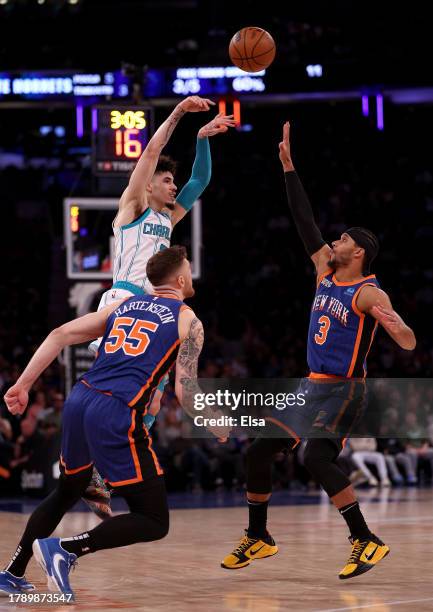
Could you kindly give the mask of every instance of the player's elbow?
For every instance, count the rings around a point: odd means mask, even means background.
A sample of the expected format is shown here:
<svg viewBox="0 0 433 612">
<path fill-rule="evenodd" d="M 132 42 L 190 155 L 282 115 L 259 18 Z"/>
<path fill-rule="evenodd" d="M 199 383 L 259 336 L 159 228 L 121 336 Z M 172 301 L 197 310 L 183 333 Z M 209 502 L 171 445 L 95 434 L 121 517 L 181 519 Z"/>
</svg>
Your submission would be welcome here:
<svg viewBox="0 0 433 612">
<path fill-rule="evenodd" d="M 404 344 L 401 345 L 404 350 L 411 351 L 415 349 L 416 347 L 416 338 L 414 334 L 412 334 L 412 337 L 405 341 Z"/>
<path fill-rule="evenodd" d="M 151 140 L 146 147 L 142 157 L 145 159 L 147 158 L 150 162 L 156 159 L 160 156 L 163 147 L 160 143 L 154 142 Z"/>
<path fill-rule="evenodd" d="M 63 344 L 65 340 L 67 335 L 67 331 L 65 331 L 65 325 L 62 325 L 52 330 L 49 335 L 48 338 L 55 342 L 57 344 Z"/>
<path fill-rule="evenodd" d="M 414 333 L 412 329 L 407 326 L 397 335 L 393 337 L 394 339 L 402 349 L 410 351 L 414 350 L 416 346 L 416 338 Z"/>
<path fill-rule="evenodd" d="M 200 179 L 201 186 L 203 191 L 209 184 L 210 183 L 212 174 L 210 168 L 207 172 L 203 173 Z"/>
<path fill-rule="evenodd" d="M 49 335 L 49 338 L 61 349 L 68 345 L 73 344 L 73 335 L 68 328 L 67 324 L 58 327 L 52 330 Z"/>
</svg>

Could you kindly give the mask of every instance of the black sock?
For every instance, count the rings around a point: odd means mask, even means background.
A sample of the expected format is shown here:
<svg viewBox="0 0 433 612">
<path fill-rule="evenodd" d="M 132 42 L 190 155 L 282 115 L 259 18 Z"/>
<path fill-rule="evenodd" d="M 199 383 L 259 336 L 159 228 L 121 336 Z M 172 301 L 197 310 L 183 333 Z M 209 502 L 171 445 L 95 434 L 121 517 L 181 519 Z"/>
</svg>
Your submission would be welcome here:
<svg viewBox="0 0 433 612">
<path fill-rule="evenodd" d="M 17 578 L 22 578 L 24 575 L 26 567 L 31 556 L 31 554 L 25 554 L 21 545 L 18 546 L 9 564 L 5 569 L 7 571 Z"/>
<path fill-rule="evenodd" d="M 64 515 L 78 500 L 86 488 L 91 476 L 92 470 L 91 468 L 75 475 L 66 477 L 62 474 L 59 479 L 57 487 L 51 492 L 47 498 L 42 501 L 29 518 L 22 537 L 16 550 L 9 564 L 5 569 L 17 577 L 22 577 L 26 570 L 27 565 L 32 555 L 32 545 L 35 539 L 45 538 L 49 537 L 60 522 Z"/>
<path fill-rule="evenodd" d="M 255 538 L 262 538 L 267 536 L 267 528 L 266 530 L 267 519 L 268 501 L 262 502 L 257 502 L 249 500 L 248 499 L 249 517 L 248 536 Z"/>
<path fill-rule="evenodd" d="M 355 501 L 339 509 L 339 511 L 345 520 L 347 524 L 353 539 L 358 539 L 361 541 L 369 539 L 372 535 L 366 523 L 359 506 L 359 502 Z"/>
<path fill-rule="evenodd" d="M 90 538 L 89 533 L 85 532 L 76 536 L 61 539 L 60 544 L 65 551 L 72 553 L 80 557 L 91 552 L 93 552 L 90 547 Z"/>
</svg>

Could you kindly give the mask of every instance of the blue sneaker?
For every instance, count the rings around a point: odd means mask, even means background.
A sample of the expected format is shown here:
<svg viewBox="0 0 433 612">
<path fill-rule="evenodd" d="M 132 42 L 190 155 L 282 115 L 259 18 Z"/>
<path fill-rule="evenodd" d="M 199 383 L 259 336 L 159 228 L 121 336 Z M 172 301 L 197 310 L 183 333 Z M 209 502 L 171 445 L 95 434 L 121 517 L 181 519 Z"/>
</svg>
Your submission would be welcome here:
<svg viewBox="0 0 433 612">
<path fill-rule="evenodd" d="M 77 558 L 75 554 L 67 552 L 60 544 L 60 538 L 46 538 L 44 539 L 36 539 L 33 543 L 33 551 L 36 560 L 47 576 L 47 580 L 48 586 L 51 591 L 58 591 L 68 595 L 72 595 L 72 601 L 76 600 L 74 594 L 69 582 L 69 572 L 74 565 Z"/>
<path fill-rule="evenodd" d="M 23 578 L 16 577 L 8 571 L 4 570 L 5 571 L 0 571 L 0 597 L 5 596 L 9 594 L 13 594 L 27 592 L 35 589 L 34 585 L 27 582 L 24 576 Z"/>
</svg>

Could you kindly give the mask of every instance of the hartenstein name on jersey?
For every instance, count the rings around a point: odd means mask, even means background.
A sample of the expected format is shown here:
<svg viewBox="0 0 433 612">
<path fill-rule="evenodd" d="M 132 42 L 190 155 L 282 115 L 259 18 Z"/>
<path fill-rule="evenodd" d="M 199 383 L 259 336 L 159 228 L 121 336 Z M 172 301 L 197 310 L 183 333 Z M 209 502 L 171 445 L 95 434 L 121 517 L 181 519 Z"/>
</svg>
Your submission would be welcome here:
<svg viewBox="0 0 433 612">
<path fill-rule="evenodd" d="M 348 322 L 349 309 L 345 307 L 343 303 L 339 300 L 331 296 L 322 294 L 318 294 L 315 298 L 313 302 L 312 311 L 324 311 L 339 320 L 342 325 L 347 326 Z"/>
<path fill-rule="evenodd" d="M 161 321 L 162 324 L 165 324 L 175 322 L 176 320 L 171 310 L 166 306 L 153 302 L 143 301 L 139 300 L 131 302 L 120 307 L 114 311 L 117 316 L 121 316 L 130 311 L 133 310 L 145 311 L 153 313 L 157 315 Z"/>
<path fill-rule="evenodd" d="M 158 224 L 149 223 L 145 222 L 147 223 L 143 223 L 143 234 L 149 235 L 153 235 L 170 240 L 170 229 L 166 226 Z"/>
</svg>

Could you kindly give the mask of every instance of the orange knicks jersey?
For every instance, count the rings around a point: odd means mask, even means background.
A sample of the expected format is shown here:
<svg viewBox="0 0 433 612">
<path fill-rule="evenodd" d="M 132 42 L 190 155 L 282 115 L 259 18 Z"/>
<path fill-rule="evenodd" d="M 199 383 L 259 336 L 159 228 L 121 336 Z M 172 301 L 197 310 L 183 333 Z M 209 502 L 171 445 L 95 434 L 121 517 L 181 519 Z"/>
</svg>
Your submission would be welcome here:
<svg viewBox="0 0 433 612">
<path fill-rule="evenodd" d="M 100 345 L 98 356 L 90 370 L 82 378 L 82 382 L 98 390 L 122 400 L 131 407 L 143 410 L 147 407 L 158 384 L 175 362 L 180 344 L 178 329 L 178 321 L 181 310 L 187 308 L 182 301 L 170 298 L 146 295 L 142 296 L 133 296 L 124 301 L 108 318 L 104 336 Z"/>
<path fill-rule="evenodd" d="M 331 270 L 319 277 L 315 298 L 312 305 L 308 335 L 308 344 L 307 355 L 308 365 L 312 373 L 325 374 L 346 377 L 366 377 L 366 358 L 373 340 L 377 327 L 377 321 L 371 316 L 360 311 L 355 304 L 362 286 L 369 285 L 380 287 L 375 275 L 370 275 L 356 282 L 338 282 Z"/>
</svg>

